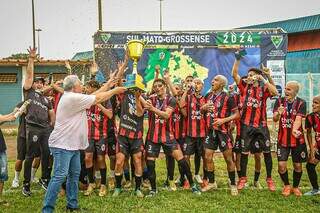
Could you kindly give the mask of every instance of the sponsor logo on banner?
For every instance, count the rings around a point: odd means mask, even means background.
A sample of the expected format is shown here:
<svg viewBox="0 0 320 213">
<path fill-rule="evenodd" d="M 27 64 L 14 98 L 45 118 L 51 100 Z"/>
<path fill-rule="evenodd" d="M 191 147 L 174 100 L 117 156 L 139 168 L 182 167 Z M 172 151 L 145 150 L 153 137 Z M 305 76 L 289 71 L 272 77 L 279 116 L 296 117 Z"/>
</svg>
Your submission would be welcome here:
<svg viewBox="0 0 320 213">
<path fill-rule="evenodd" d="M 272 37 L 271 35 L 271 40 L 275 47 L 278 49 L 281 44 L 283 40 L 283 36 L 281 35 L 273 35 Z"/>
<path fill-rule="evenodd" d="M 107 43 L 111 36 L 111 34 L 107 33 L 102 33 L 101 35 L 100 33 L 101 40 L 105 43 Z"/>
</svg>

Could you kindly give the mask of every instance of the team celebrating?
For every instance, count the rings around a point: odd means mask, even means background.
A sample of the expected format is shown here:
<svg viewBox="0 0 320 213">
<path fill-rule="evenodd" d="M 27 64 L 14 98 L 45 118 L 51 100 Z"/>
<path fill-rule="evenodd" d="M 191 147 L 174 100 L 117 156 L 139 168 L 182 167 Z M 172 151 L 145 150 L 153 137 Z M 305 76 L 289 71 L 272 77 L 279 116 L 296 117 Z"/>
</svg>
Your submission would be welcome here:
<svg viewBox="0 0 320 213">
<path fill-rule="evenodd" d="M 147 93 L 137 90 L 130 90 L 122 87 L 124 76 L 128 61 L 128 53 L 123 62 L 118 63 L 117 70 L 111 73 L 107 82 L 101 84 L 95 80 L 88 81 L 83 88 L 80 84 L 71 88 L 68 83 L 68 77 L 63 81 L 49 82 L 41 77 L 34 77 L 34 61 L 36 57 L 36 49 L 30 49 L 26 76 L 23 87 L 24 100 L 32 100 L 20 118 L 17 140 L 17 158 L 12 188 L 18 188 L 20 172 L 24 167 L 22 193 L 26 196 L 32 196 L 31 182 L 37 182 L 47 191 L 44 208 L 54 206 L 56 193 L 54 186 L 59 186 L 60 195 L 70 195 L 79 188 L 83 190 L 86 197 L 94 195 L 95 190 L 99 190 L 98 195 L 103 198 L 110 190 L 115 198 L 124 190 L 134 185 L 133 194 L 140 198 L 158 196 L 156 161 L 162 149 L 166 158 L 167 178 L 164 185 L 168 190 L 175 191 L 180 187 L 198 195 L 218 188 L 214 159 L 217 154 L 225 159 L 230 194 L 235 197 L 248 186 L 247 170 L 250 153 L 254 156 L 255 164 L 253 187 L 261 188 L 259 181 L 261 166 L 261 159 L 263 155 L 266 171 L 266 185 L 271 192 L 277 191 L 272 176 L 273 162 L 267 116 L 267 100 L 271 98 L 276 100 L 273 109 L 273 121 L 279 124 L 277 143 L 278 172 L 283 183 L 282 196 L 292 195 L 302 196 L 299 185 L 303 169 L 303 163 L 307 162 L 306 168 L 312 189 L 304 195 L 320 195 L 316 167 L 320 160 L 320 96 L 314 96 L 312 104 L 312 112 L 307 114 L 306 101 L 298 97 L 299 82 L 291 81 L 286 84 L 283 98 L 279 95 L 269 69 L 262 65 L 262 69 L 250 68 L 245 76 L 240 76 L 238 72 L 242 57 L 238 50 L 235 54 L 235 61 L 231 72 L 235 83 L 229 87 L 227 78 L 222 75 L 213 76 L 211 90 L 203 96 L 204 81 L 196 76 L 189 75 L 181 82 L 172 81 L 169 70 L 160 71 L 160 66 L 155 67 L 156 72 L 151 91 Z M 81 147 L 79 156 L 69 156 L 70 165 L 80 166 L 79 172 L 72 173 L 63 171 L 52 176 L 52 170 L 58 163 L 54 161 L 61 151 L 55 144 L 62 135 L 57 133 L 60 123 L 69 122 L 73 119 L 72 115 L 63 111 L 62 106 L 68 106 L 64 99 L 73 92 L 88 94 L 89 97 L 95 96 L 95 100 L 81 99 L 83 106 L 80 110 L 85 110 L 87 132 L 88 146 Z M 0 200 L 2 195 L 3 185 L 8 177 L 4 138 L 0 133 Z M 72 131 L 83 131 L 80 126 L 62 130 L 72 140 L 78 140 Z M 0 123 L 17 119 L 13 115 L 24 102 L 18 104 L 14 113 L 0 116 Z M 290 186 L 287 163 L 290 153 L 293 164 L 292 185 Z M 37 181 L 35 172 L 41 163 L 41 178 Z M 174 180 L 175 160 L 178 166 L 179 177 Z M 78 206 L 72 203 L 76 197 L 70 197 L 70 211 Z M 65 150 L 74 150 L 71 142 L 65 145 Z M 106 156 L 108 156 L 110 164 L 107 172 Z M 76 107 L 65 110 L 79 110 Z M 203 170 L 200 177 L 201 162 Z M 191 169 L 194 162 L 194 171 Z"/>
</svg>

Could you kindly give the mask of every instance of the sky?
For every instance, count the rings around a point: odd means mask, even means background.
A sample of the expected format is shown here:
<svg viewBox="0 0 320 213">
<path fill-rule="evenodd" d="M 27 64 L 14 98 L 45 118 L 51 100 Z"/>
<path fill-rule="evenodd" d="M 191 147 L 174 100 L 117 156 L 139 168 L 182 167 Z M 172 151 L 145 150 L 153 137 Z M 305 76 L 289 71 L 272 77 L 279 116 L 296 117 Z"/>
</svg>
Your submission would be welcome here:
<svg viewBox="0 0 320 213">
<path fill-rule="evenodd" d="M 231 0 L 163 0 L 163 30 L 179 31 L 208 30 L 226 30 L 239 27 L 318 14 L 320 13 L 320 0 L 279 0 L 275 1 L 243 0 L 239 1 Z M 40 37 L 40 47 L 41 57 L 48 59 L 68 59 L 78 52 L 92 50 L 93 46 L 92 35 L 98 30 L 97 0 L 35 0 L 36 28 L 41 28 Z M 159 0 L 103 0 L 103 31 L 142 31 L 159 30 Z M 0 0 L 0 21 L 1 25 L 0 42 L 0 58 L 7 57 L 14 53 L 26 52 L 27 48 L 32 44 L 32 23 L 31 0 Z"/>
</svg>

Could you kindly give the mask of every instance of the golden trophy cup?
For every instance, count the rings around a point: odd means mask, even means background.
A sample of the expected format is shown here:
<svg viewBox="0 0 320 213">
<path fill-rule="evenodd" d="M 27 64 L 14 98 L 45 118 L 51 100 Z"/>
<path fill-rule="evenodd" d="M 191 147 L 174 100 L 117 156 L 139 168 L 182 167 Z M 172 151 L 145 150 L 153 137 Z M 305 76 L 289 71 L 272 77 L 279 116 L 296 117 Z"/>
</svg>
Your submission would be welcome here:
<svg viewBox="0 0 320 213">
<path fill-rule="evenodd" d="M 131 40 L 127 43 L 127 47 L 129 51 L 129 56 L 132 61 L 133 59 L 133 70 L 132 74 L 128 74 L 126 77 L 126 81 L 124 85 L 126 87 L 130 90 L 138 90 L 145 91 L 145 85 L 143 84 L 143 80 L 142 76 L 138 74 L 137 67 L 138 62 L 143 52 L 146 42 L 145 42 L 141 40 Z"/>
</svg>

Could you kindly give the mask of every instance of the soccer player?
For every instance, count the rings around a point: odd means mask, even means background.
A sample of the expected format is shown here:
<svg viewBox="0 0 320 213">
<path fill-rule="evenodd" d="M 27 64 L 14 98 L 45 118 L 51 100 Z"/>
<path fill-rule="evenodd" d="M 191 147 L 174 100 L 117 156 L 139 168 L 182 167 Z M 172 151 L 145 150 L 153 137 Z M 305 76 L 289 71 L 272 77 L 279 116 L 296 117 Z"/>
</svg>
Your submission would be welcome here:
<svg viewBox="0 0 320 213">
<path fill-rule="evenodd" d="M 278 163 L 278 171 L 283 182 L 284 186 L 282 191 L 282 195 L 289 196 L 293 192 L 297 196 L 301 196 L 302 194 L 299 188 L 298 189 L 299 185 L 302 174 L 302 163 L 307 161 L 307 149 L 304 137 L 302 126 L 302 120 L 306 114 L 306 102 L 302 99 L 297 96 L 299 90 L 299 86 L 298 82 L 293 81 L 289 81 L 286 85 L 285 90 L 285 97 L 282 97 L 276 100 L 273 111 L 273 119 L 275 122 L 279 122 L 278 143 L 277 151 Z M 293 164 L 294 169 L 293 174 L 293 188 L 291 188 L 288 177 L 287 165 L 287 161 L 290 153 L 291 153 Z"/>
<path fill-rule="evenodd" d="M 113 115 L 112 108 L 110 101 L 107 101 L 101 104 L 93 105 L 87 110 L 88 126 L 88 135 L 89 145 L 85 151 L 85 162 L 89 181 L 89 185 L 87 189 L 84 193 L 85 196 L 88 196 L 92 194 L 95 188 L 94 171 L 94 163 L 96 160 L 101 177 L 101 184 L 99 192 L 99 196 L 101 197 L 105 196 L 107 192 L 106 187 L 106 164 L 105 159 L 106 149 L 106 145 L 105 141 L 107 137 L 108 125 L 108 119 L 112 119 Z M 95 80 L 91 80 L 87 82 L 86 89 L 87 94 L 92 94 L 100 88 L 100 84 Z"/>
<path fill-rule="evenodd" d="M 185 121 L 186 123 L 186 121 L 182 111 L 183 110 L 180 105 L 181 101 L 181 98 L 183 94 L 183 85 L 180 83 L 174 82 L 176 83 L 171 82 L 169 71 L 165 71 L 163 78 L 168 86 L 169 89 L 173 97 L 176 99 L 177 103 L 172 116 L 173 116 L 172 120 L 173 122 L 174 134 L 175 138 L 179 145 L 184 155 L 185 155 L 184 150 L 186 127 Z M 183 171 L 179 171 L 181 176 L 177 179 L 176 183 L 186 189 L 189 189 L 190 187 L 189 181 L 185 179 L 185 175 L 181 173 L 183 173 Z M 191 83 L 193 79 L 192 75 L 191 77 L 187 77 L 186 80 L 191 79 Z M 171 156 L 167 159 L 173 160 L 172 166 L 173 164 L 174 166 L 174 160 Z M 175 185 L 170 187 L 175 189 Z M 173 165 L 172 170 L 175 170 Z M 173 178 L 173 171 L 171 174 Z M 168 172 L 169 174 L 169 169 Z"/>
<path fill-rule="evenodd" d="M 186 118 L 186 136 L 184 148 L 185 156 L 190 163 L 190 156 L 196 153 L 200 158 L 203 154 L 203 144 L 205 140 L 206 134 L 206 122 L 203 114 L 200 109 L 202 105 L 204 105 L 206 101 L 204 96 L 202 96 L 201 92 L 205 83 L 199 78 L 195 78 L 193 81 L 193 84 L 188 84 L 185 89 L 180 102 L 180 106 L 183 110 L 182 111 Z M 199 174 L 200 166 L 200 161 L 196 160 L 196 154 L 195 156 L 195 180 L 199 183 L 203 183 L 203 182 Z"/>
<path fill-rule="evenodd" d="M 236 165 L 237 173 L 239 179 L 241 178 L 240 161 L 242 149 L 241 148 L 241 139 L 240 135 L 241 131 L 241 127 L 240 118 L 233 121 L 233 124 L 231 128 L 235 127 L 236 129 L 236 136 L 233 147 L 234 159 Z M 255 169 L 253 186 L 257 189 L 262 189 L 262 187 L 259 182 L 259 178 L 261 169 L 261 154 L 259 153 L 255 153 L 254 155 L 255 165 Z M 235 91 L 235 85 L 230 85 L 229 88 L 229 92 L 231 97 L 233 97 L 234 101 L 236 104 L 239 109 L 240 101 L 240 95 L 239 93 Z"/>
<path fill-rule="evenodd" d="M 156 187 L 156 181 L 155 162 L 156 158 L 158 158 L 161 147 L 162 147 L 166 155 L 171 155 L 178 162 L 178 166 L 185 172 L 183 172 L 187 177 L 189 182 L 192 186 L 192 192 L 196 194 L 202 194 L 195 183 L 193 183 L 192 176 L 188 163 L 184 157 L 180 148 L 174 137 L 174 131 L 172 123 L 172 114 L 176 106 L 176 102 L 175 98 L 170 95 L 166 93 L 166 85 L 164 79 L 156 79 L 154 82 L 155 96 L 150 97 L 150 99 L 144 102 L 144 107 L 148 110 L 149 120 L 149 127 L 146 139 L 147 164 L 149 175 L 149 179 L 151 186 L 151 190 L 148 196 L 151 197 L 155 196 L 157 192 Z M 173 177 L 168 177 L 171 178 L 170 182 L 174 184 Z"/>
<path fill-rule="evenodd" d="M 208 134 L 205 141 L 204 145 L 205 175 L 209 180 L 209 182 L 201 191 L 208 191 L 212 189 L 216 189 L 217 185 L 215 179 L 213 159 L 214 153 L 218 148 L 222 152 L 227 165 L 228 174 L 230 182 L 231 195 L 235 196 L 239 194 L 238 193 L 235 177 L 235 165 L 233 160 L 232 147 L 232 136 L 230 130 L 230 122 L 240 117 L 239 112 L 237 106 L 234 101 L 234 98 L 229 96 L 224 90 L 227 84 L 227 78 L 221 75 L 216 75 L 212 81 L 212 87 L 211 91 L 206 96 L 206 104 L 201 107 L 202 111 L 206 112 L 206 122 L 208 130 Z"/>
<path fill-rule="evenodd" d="M 313 112 L 307 115 L 305 122 L 305 127 L 307 130 L 307 138 L 310 150 L 310 152 L 308 162 L 306 166 L 308 174 L 309 179 L 312 186 L 312 190 L 310 191 L 305 193 L 304 195 L 319 195 L 320 193 L 317 176 L 317 173 L 315 169 L 320 160 L 320 153 L 319 155 L 320 147 L 320 95 L 317 96 L 313 98 L 312 109 Z M 312 135 L 312 130 L 314 131 L 316 144 L 313 144 Z"/>
<path fill-rule="evenodd" d="M 270 148 L 270 136 L 267 124 L 266 109 L 266 103 L 267 99 L 278 94 L 277 90 L 271 77 L 269 68 L 261 70 L 256 68 L 249 68 L 246 80 L 243 79 L 239 76 L 238 71 L 241 58 L 238 51 L 236 54 L 236 60 L 233 66 L 232 75 L 240 91 L 240 104 L 241 142 L 241 146 L 242 150 L 240 162 L 241 172 L 241 177 L 238 183 L 238 190 L 242 190 L 245 186 L 247 182 L 247 168 L 249 151 L 254 154 L 259 154 L 263 152 L 266 168 L 267 177 L 266 180 L 268 187 L 270 191 L 275 191 L 275 186 L 271 176 L 272 170 L 272 158 Z M 262 75 L 266 76 L 268 80 L 265 79 Z"/>
</svg>

